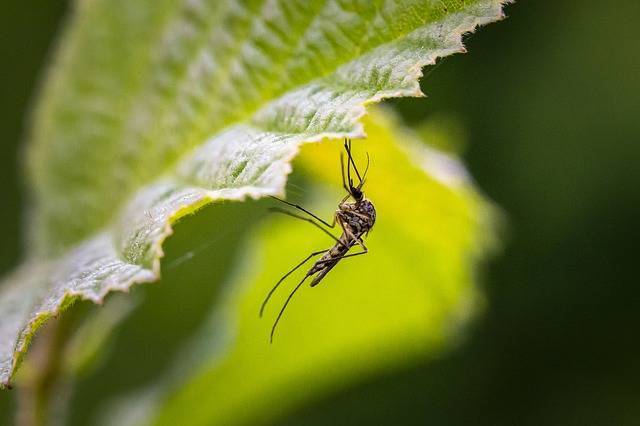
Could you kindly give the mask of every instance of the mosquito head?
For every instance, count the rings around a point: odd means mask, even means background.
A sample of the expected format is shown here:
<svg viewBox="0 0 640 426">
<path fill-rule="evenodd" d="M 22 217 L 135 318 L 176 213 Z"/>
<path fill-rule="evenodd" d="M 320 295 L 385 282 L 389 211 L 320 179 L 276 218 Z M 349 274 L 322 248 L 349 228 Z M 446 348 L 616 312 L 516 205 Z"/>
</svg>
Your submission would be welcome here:
<svg viewBox="0 0 640 426">
<path fill-rule="evenodd" d="M 364 195 L 362 191 L 357 187 L 351 187 L 349 193 L 350 191 L 351 196 L 355 199 L 356 202 L 360 202 L 364 197 Z"/>
<path fill-rule="evenodd" d="M 359 203 L 364 197 L 362 189 L 365 182 L 370 162 L 368 152 L 367 155 L 367 165 L 363 176 L 359 173 L 351 152 L 351 140 L 345 138 L 344 147 L 347 154 L 346 181 L 345 178 L 345 170 L 343 157 L 341 153 L 341 167 L 343 186 L 348 193 L 352 196 L 355 201 Z M 351 176 L 351 171 L 352 166 L 358 179 L 359 182 L 356 186 Z"/>
</svg>

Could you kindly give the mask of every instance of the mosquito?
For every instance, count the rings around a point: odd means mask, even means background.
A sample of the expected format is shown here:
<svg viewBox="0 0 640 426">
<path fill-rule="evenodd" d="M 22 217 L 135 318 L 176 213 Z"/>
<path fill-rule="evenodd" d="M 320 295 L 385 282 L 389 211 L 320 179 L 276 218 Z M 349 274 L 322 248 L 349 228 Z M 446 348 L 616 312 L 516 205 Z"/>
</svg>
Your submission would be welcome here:
<svg viewBox="0 0 640 426">
<path fill-rule="evenodd" d="M 268 302 L 281 283 L 294 272 L 314 257 L 322 255 L 313 265 L 289 295 L 281 309 L 272 327 L 270 335 L 270 343 L 272 343 L 276 328 L 286 308 L 294 295 L 307 279 L 313 276 L 310 287 L 314 287 L 319 284 L 330 271 L 343 259 L 366 254 L 368 250 L 364 243 L 363 238 L 368 235 L 376 220 L 376 212 L 372 202 L 365 198 L 362 190 L 369 167 L 369 157 L 367 153 L 367 164 L 364 172 L 361 176 L 353 158 L 350 139 L 345 139 L 344 148 L 347 155 L 346 175 L 345 173 L 344 157 L 342 151 L 340 157 L 342 183 L 347 194 L 339 203 L 330 224 L 299 205 L 274 197 L 275 200 L 301 211 L 306 215 L 295 213 L 291 211 L 274 207 L 272 211 L 288 215 L 308 222 L 316 226 L 335 240 L 335 244 L 330 248 L 313 252 L 282 277 L 269 292 L 261 305 L 260 312 L 261 318 Z M 332 234 L 327 228 L 334 229 L 337 223 L 343 231 L 339 238 Z M 351 171 L 352 167 L 358 180 L 358 184 L 354 186 Z M 348 254 L 349 250 L 357 245 L 361 248 L 359 252 Z M 350 197 L 354 202 L 348 201 Z"/>
</svg>

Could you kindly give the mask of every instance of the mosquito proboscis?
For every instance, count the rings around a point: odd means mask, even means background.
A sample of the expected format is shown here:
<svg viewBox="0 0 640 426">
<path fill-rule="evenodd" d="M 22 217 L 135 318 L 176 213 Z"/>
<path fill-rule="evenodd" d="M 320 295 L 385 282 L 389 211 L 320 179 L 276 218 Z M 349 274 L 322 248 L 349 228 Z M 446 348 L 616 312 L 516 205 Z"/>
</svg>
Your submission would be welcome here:
<svg viewBox="0 0 640 426">
<path fill-rule="evenodd" d="M 369 167 L 369 157 L 367 153 L 367 163 L 364 173 L 360 174 L 353 157 L 350 140 L 345 139 L 344 148 L 347 155 L 347 164 L 345 173 L 344 157 L 342 152 L 340 156 L 342 183 L 347 194 L 339 203 L 330 224 L 308 210 L 298 205 L 276 197 L 271 197 L 278 201 L 301 212 L 297 213 L 287 209 L 277 208 L 271 208 L 275 212 L 288 215 L 311 223 L 333 238 L 335 242 L 333 246 L 327 249 L 316 251 L 310 254 L 279 280 L 269 292 L 262 303 L 260 310 L 261 318 L 268 302 L 276 290 L 286 278 L 313 258 L 322 255 L 307 272 L 302 279 L 291 292 L 282 307 L 272 327 L 270 335 L 270 342 L 272 342 L 276 328 L 286 308 L 294 295 L 309 277 L 313 277 L 309 286 L 313 287 L 319 284 L 330 271 L 343 259 L 366 254 L 368 250 L 363 240 L 372 228 L 376 219 L 376 212 L 372 202 L 365 197 L 362 189 L 364 185 Z M 337 223 L 342 230 L 342 234 L 338 238 L 327 229 L 334 229 Z M 355 246 L 359 246 L 361 251 L 348 254 L 349 250 Z M 351 169 L 355 172 L 358 183 L 354 185 Z"/>
</svg>

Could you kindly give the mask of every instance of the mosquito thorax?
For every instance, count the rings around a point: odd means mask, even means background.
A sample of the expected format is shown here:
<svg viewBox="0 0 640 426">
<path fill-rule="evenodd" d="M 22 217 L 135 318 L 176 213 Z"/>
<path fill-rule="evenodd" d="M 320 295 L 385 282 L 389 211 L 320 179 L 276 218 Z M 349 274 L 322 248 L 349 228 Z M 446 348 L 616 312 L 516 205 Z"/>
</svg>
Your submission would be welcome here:
<svg viewBox="0 0 640 426">
<path fill-rule="evenodd" d="M 371 201 L 363 198 L 362 200 L 357 203 L 356 202 L 358 212 L 362 213 L 370 217 L 371 219 L 370 225 L 372 226 L 374 224 L 376 217 L 376 211 Z"/>
<path fill-rule="evenodd" d="M 346 203 L 342 204 L 338 214 L 345 220 L 345 223 L 349 225 L 353 232 L 359 233 L 362 232 L 366 232 L 373 227 L 376 217 L 376 212 L 372 202 L 367 199 L 363 198 L 352 203 Z"/>
</svg>

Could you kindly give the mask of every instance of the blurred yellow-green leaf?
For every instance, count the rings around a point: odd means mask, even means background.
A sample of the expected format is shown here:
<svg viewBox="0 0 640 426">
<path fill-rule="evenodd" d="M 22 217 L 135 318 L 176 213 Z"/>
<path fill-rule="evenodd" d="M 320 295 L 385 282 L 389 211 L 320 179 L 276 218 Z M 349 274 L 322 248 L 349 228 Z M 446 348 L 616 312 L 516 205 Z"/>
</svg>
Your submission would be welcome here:
<svg viewBox="0 0 640 426">
<path fill-rule="evenodd" d="M 378 219 L 367 241 L 368 255 L 345 259 L 316 287 L 303 286 L 287 309 L 272 345 L 268 344 L 270 328 L 287 295 L 304 274 L 306 267 L 294 274 L 277 290 L 262 319 L 258 319 L 258 310 L 267 291 L 286 272 L 311 252 L 330 247 L 334 242 L 310 224 L 288 217 L 274 216 L 263 222 L 249 241 L 246 255 L 229 283 L 224 298 L 211 313 L 211 321 L 185 349 L 186 357 L 178 357 L 169 381 L 162 379 L 145 394 L 126 397 L 120 408 L 107 412 L 112 424 L 120 424 L 146 403 L 146 418 L 140 422 L 166 425 L 251 424 L 267 423 L 296 406 L 346 386 L 372 374 L 391 370 L 437 354 L 457 339 L 465 320 L 477 309 L 481 300 L 476 288 L 475 270 L 492 243 L 491 208 L 479 195 L 455 158 L 433 151 L 382 112 L 377 111 L 366 119 L 367 140 L 353 142 L 355 157 L 363 162 L 367 151 L 372 159 L 364 193 L 377 207 Z M 320 215 L 329 218 L 344 193 L 340 183 L 339 159 L 340 141 L 304 146 L 293 166 L 305 175 L 306 187 L 293 189 L 307 194 L 308 208 Z M 211 343 L 220 336 L 215 327 L 227 328 L 225 349 Z M 433 170 L 434 154 L 443 164 L 441 170 Z"/>
</svg>

